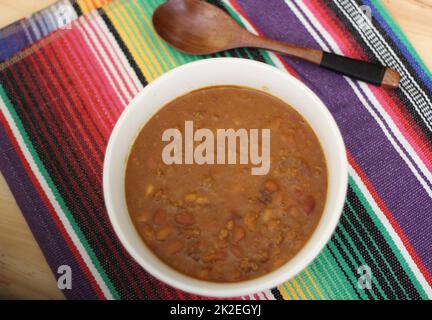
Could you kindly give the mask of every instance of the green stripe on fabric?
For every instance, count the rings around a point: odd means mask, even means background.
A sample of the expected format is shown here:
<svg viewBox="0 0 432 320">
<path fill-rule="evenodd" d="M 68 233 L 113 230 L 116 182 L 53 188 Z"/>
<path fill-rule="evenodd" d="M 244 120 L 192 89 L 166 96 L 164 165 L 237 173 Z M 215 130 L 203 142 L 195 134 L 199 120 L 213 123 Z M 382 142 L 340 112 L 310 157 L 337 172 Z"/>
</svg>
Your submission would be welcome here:
<svg viewBox="0 0 432 320">
<path fill-rule="evenodd" d="M 315 288 L 308 276 L 306 272 L 310 271 L 307 269 L 303 271 L 305 272 L 300 273 L 297 277 L 299 282 L 304 289 L 305 289 L 305 293 L 314 300 L 320 300 L 321 298 L 320 294 L 318 292 Z"/>
<path fill-rule="evenodd" d="M 382 223 L 363 194 L 354 180 L 350 176 L 349 180 L 349 184 L 356 194 L 358 198 L 361 202 L 363 206 L 373 221 L 374 225 L 378 228 L 384 238 L 401 265 L 404 270 L 421 297 L 424 299 L 428 299 L 427 295 L 420 283 L 405 260 L 397 246 L 391 237 L 388 231 Z"/>
<path fill-rule="evenodd" d="M 339 263 L 347 279 L 351 286 L 351 288 L 347 287 L 358 294 L 362 300 L 368 300 L 369 298 L 363 290 L 357 290 L 357 281 L 358 280 L 348 264 L 342 256 L 335 244 L 336 240 L 338 242 L 344 253 L 348 258 L 350 260 L 351 264 L 355 265 L 356 264 L 350 254 L 346 249 L 343 244 L 340 244 L 340 241 L 336 235 L 334 235 L 334 238 L 329 242 L 328 247 L 332 252 L 335 258 Z M 371 296 L 376 299 L 376 296 L 372 291 Z"/>
<path fill-rule="evenodd" d="M 387 10 L 380 1 L 376 0 L 371 0 L 371 2 L 376 9 L 384 19 L 389 25 L 398 37 L 404 44 L 412 56 L 418 63 L 422 68 L 427 76 L 432 80 L 432 72 L 426 65 L 422 59 L 414 48 L 409 40 L 396 22 L 389 14 Z"/>
<path fill-rule="evenodd" d="M 151 34 L 157 39 L 160 39 L 159 43 L 162 50 L 161 52 L 165 51 L 168 55 L 174 59 L 176 63 L 174 66 L 175 67 L 179 65 L 198 60 L 202 57 L 188 55 L 184 54 L 170 46 L 156 35 L 156 31 Z M 139 2 L 139 6 L 145 13 L 150 19 L 155 9 L 161 4 L 166 1 L 160 0 L 141 0 L 137 2 Z M 153 31 L 153 26 L 151 26 L 151 27 Z M 138 6 L 138 3 L 135 5 Z"/>
<path fill-rule="evenodd" d="M 322 279 L 322 278 L 319 274 L 317 266 L 319 259 L 320 258 L 316 259 L 316 263 L 313 263 L 308 267 L 313 278 L 318 287 L 322 293 L 324 297 L 324 299 L 336 299 L 337 295 L 336 292 L 339 290 L 335 289 L 329 290 L 332 286 L 331 282 L 330 284 L 329 282 L 326 286 L 322 280 L 325 280 L 329 278 Z M 332 281 L 332 278 L 328 280 Z"/>
<path fill-rule="evenodd" d="M 362 227 L 364 231 L 367 235 L 375 248 L 379 254 L 390 271 L 391 275 L 395 280 L 405 295 L 405 297 L 408 297 L 407 293 L 401 285 L 399 281 L 385 257 L 380 250 L 366 228 L 364 226 L 358 218 L 357 214 L 355 210 L 351 205 L 348 198 L 346 204 L 356 218 L 358 222 Z M 377 269 L 381 274 L 394 294 L 398 297 L 398 295 L 394 290 L 388 279 L 388 277 L 381 269 L 377 261 L 372 253 L 369 249 L 369 246 L 365 243 L 360 235 L 349 219 L 346 220 L 358 237 L 376 266 Z"/>
<path fill-rule="evenodd" d="M 360 267 L 359 266 L 362 265 L 369 265 L 365 260 L 363 256 L 358 250 L 356 245 L 353 241 L 346 229 L 340 224 L 339 224 L 338 228 L 348 242 L 349 246 L 353 249 L 355 255 L 360 262 L 360 264 L 358 265 L 353 261 L 354 266 Z M 376 277 L 372 277 L 372 282 L 375 287 L 379 291 L 382 296 L 388 299 L 387 295 L 382 288 Z M 379 271 L 386 282 L 388 286 L 395 296 L 396 296 L 384 274 L 381 271 L 375 260 L 374 260 L 372 256 L 371 259 L 374 263 L 377 270 Z M 341 244 L 343 242 L 342 241 L 339 235 L 336 235 L 336 238 L 340 239 Z M 358 235 L 355 229 L 354 228 L 354 232 Z M 348 222 L 349 223 L 349 219 L 346 219 Z M 355 260 L 354 256 L 353 260 Z M 367 248 L 366 249 L 368 252 Z"/>
<path fill-rule="evenodd" d="M 50 176 L 43 164 L 32 144 L 18 115 L 12 105 L 3 87 L 0 84 L 0 96 L 5 104 L 13 119 L 28 150 L 38 169 L 46 181 L 54 196 L 72 227 L 82 245 L 86 251 L 97 271 L 105 283 L 114 299 L 119 299 L 120 295 L 116 290 L 111 281 L 105 272 L 94 252 L 84 235 L 68 208 L 64 200 L 61 196 Z"/>
<path fill-rule="evenodd" d="M 339 263 L 335 261 L 335 257 L 331 254 L 329 244 L 328 244 L 321 254 L 322 258 L 318 261 L 322 269 L 327 271 L 328 269 L 327 278 L 330 280 L 329 283 L 332 286 L 334 294 L 336 295 L 338 299 L 344 299 L 345 297 L 349 297 L 354 300 L 359 298 L 350 281 L 345 275 L 343 271 L 343 266 Z M 331 269 L 328 268 L 331 266 Z"/>
</svg>

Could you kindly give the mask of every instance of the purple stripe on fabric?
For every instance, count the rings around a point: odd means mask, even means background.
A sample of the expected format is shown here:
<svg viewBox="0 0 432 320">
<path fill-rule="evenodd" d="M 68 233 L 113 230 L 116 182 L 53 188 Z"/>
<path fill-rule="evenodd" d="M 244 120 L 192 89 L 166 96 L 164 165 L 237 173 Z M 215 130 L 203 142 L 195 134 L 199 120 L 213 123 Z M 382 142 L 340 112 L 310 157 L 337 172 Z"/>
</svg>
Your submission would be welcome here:
<svg viewBox="0 0 432 320">
<path fill-rule="evenodd" d="M 75 260 L 73 255 L 36 190 L 33 186 L 14 149 L 9 140 L 4 127 L 0 124 L 0 170 L 4 176 L 26 220 L 29 225 L 36 240 L 41 248 L 46 259 L 54 275 L 57 275 L 57 268 L 62 265 L 67 265 L 71 267 L 72 273 L 72 289 L 68 290 L 63 290 L 64 295 L 69 299 L 96 299 L 97 296 L 86 277 Z"/>
<path fill-rule="evenodd" d="M 432 212 L 432 200 L 407 165 L 388 140 L 379 126 L 362 104 L 352 89 L 343 77 L 305 62 L 290 58 L 284 58 L 292 66 L 302 79 L 323 101 L 329 108 L 336 120 L 343 135 L 347 147 L 352 156 L 365 173 L 392 214 L 408 238 L 411 244 L 429 272 L 432 272 L 432 255 L 430 243 L 432 243 L 432 226 L 428 213 Z M 272 38 L 317 48 L 318 45 L 299 20 L 282 0 L 258 1 L 237 0 L 244 11 L 257 27 L 266 35 Z"/>
<path fill-rule="evenodd" d="M 22 26 L 22 19 L 5 27 L 0 30 L 0 62 L 5 60 L 23 48 L 27 47 L 30 43 L 27 36 L 25 31 Z"/>
</svg>

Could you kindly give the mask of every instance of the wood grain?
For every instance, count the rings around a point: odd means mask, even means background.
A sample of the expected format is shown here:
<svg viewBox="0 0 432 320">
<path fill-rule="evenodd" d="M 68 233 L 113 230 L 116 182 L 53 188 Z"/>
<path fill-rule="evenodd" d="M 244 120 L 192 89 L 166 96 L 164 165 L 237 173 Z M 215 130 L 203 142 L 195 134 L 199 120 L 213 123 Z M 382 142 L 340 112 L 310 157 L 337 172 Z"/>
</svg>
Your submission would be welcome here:
<svg viewBox="0 0 432 320">
<path fill-rule="evenodd" d="M 0 210 L 1 214 L 0 233 L 0 298 L 23 298 L 46 299 L 59 299 L 63 297 L 61 291 L 57 289 L 56 281 L 45 260 L 39 247 L 36 242 L 13 197 L 3 177 L 0 174 Z"/>
<path fill-rule="evenodd" d="M 0 211 L 1 215 L 0 230 L 0 298 L 60 299 L 64 297 L 57 288 L 55 280 L 50 270 L 11 193 L 1 174 L 0 177 Z M 383 4 L 402 29 L 427 66 L 432 69 L 432 17 L 432 0 L 383 0 Z M 26 16 L 56 1 L 54 0 L 0 0 L 0 28 L 16 20 Z"/>
</svg>

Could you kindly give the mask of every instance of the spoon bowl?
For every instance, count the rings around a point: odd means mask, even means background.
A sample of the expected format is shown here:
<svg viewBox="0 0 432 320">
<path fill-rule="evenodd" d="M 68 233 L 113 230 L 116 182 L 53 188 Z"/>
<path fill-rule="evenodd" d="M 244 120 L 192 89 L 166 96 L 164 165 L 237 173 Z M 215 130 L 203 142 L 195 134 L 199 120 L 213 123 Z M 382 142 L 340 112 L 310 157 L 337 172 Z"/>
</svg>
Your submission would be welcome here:
<svg viewBox="0 0 432 320">
<path fill-rule="evenodd" d="M 227 14 L 222 10 L 210 4 L 203 1 L 177 0 L 171 0 L 159 6 L 155 11 L 153 15 L 153 24 L 155 29 L 160 36 L 178 50 L 189 54 L 200 55 L 210 54 L 238 47 L 242 40 L 246 38 L 249 33 L 239 25 Z"/>
</svg>

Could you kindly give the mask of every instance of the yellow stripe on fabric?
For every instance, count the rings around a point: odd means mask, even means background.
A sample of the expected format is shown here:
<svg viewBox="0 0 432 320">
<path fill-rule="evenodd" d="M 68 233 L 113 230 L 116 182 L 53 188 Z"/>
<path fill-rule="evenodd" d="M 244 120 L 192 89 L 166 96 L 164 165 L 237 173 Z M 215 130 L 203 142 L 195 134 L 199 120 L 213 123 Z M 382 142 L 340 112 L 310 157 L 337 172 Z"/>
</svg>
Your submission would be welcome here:
<svg viewBox="0 0 432 320">
<path fill-rule="evenodd" d="M 101 7 L 113 1 L 114 0 L 77 0 L 77 3 L 81 9 L 82 13 L 85 14 L 93 10 Z"/>
<path fill-rule="evenodd" d="M 295 291 L 292 287 L 290 283 L 289 282 L 285 282 L 281 287 L 282 290 L 286 290 L 292 297 L 292 299 L 297 300 L 299 300 L 299 298 Z"/>
<path fill-rule="evenodd" d="M 154 78 L 150 80 L 153 80 L 157 77 L 163 74 L 163 71 L 157 60 L 154 55 L 152 50 L 149 47 L 147 41 L 146 41 L 139 36 L 140 31 L 138 29 L 135 23 L 130 23 L 128 24 L 132 31 L 135 36 L 134 38 L 138 46 L 138 47 L 142 47 L 144 51 L 147 55 L 145 55 L 145 60 L 152 64 L 152 68 L 154 71 Z M 128 17 L 129 19 L 133 19 L 133 15 L 132 17 L 126 10 L 125 5 L 121 6 L 118 6 L 119 12 L 120 10 L 124 17 Z M 139 41 L 140 39 L 141 38 L 142 41 Z"/>
<path fill-rule="evenodd" d="M 156 72 L 152 65 L 151 61 L 148 58 L 143 50 L 142 46 L 137 42 L 137 40 L 129 26 L 129 23 L 125 20 L 124 13 L 119 12 L 124 5 L 118 5 L 111 11 L 115 18 L 111 19 L 117 23 L 113 24 L 120 34 L 126 45 L 130 51 L 139 67 L 144 74 L 145 78 L 149 81 L 153 80 L 156 76 Z"/>
<path fill-rule="evenodd" d="M 287 289 L 283 286 L 285 285 L 281 285 L 278 287 L 277 288 L 281 295 L 284 300 L 293 300 L 293 298 L 288 294 Z"/>
<path fill-rule="evenodd" d="M 324 300 L 325 298 L 321 291 L 318 287 L 315 281 L 310 273 L 308 269 L 310 268 L 308 268 L 304 270 L 305 275 L 307 276 L 310 282 L 321 299 Z"/>
<path fill-rule="evenodd" d="M 159 48 L 163 51 L 165 55 L 163 56 L 167 57 L 172 67 L 174 67 L 178 65 L 173 59 L 170 54 L 167 48 L 167 44 L 166 44 L 162 42 L 160 37 L 156 34 L 156 32 L 153 27 L 153 25 L 150 21 L 148 16 L 145 13 L 141 6 L 137 5 L 138 9 L 142 16 L 143 20 L 147 26 L 148 30 L 149 30 L 155 35 L 154 38 L 155 38 Z M 167 68 L 171 68 L 168 66 L 167 64 Z M 164 58 L 162 60 L 165 62 Z"/>
<path fill-rule="evenodd" d="M 130 30 L 127 26 L 127 24 L 120 13 L 116 10 L 123 5 L 118 4 L 114 6 L 111 5 L 106 8 L 105 12 L 120 35 L 125 44 L 128 48 L 135 61 L 142 72 L 147 81 L 152 81 L 156 76 L 156 72 L 152 67 L 150 61 L 142 50 L 140 45 L 133 41 L 133 37 L 129 35 Z"/>
<path fill-rule="evenodd" d="M 308 299 L 316 300 L 317 299 L 316 297 L 311 291 L 302 276 L 302 274 L 299 274 L 297 277 L 299 281 L 302 286 L 306 291 L 306 294 L 309 296 Z"/>
<path fill-rule="evenodd" d="M 141 9 L 140 5 L 134 1 L 126 1 L 123 8 L 127 13 L 131 19 L 130 24 L 133 28 L 137 36 L 137 40 L 141 42 L 147 49 L 152 58 L 153 64 L 156 68 L 157 72 L 156 76 L 159 76 L 170 69 L 167 64 L 163 57 L 160 57 L 158 48 L 156 47 L 155 42 L 151 40 L 151 35 L 149 35 L 149 29 L 142 25 L 142 20 L 148 15 L 144 12 L 138 16 L 137 10 Z M 164 69 L 162 65 L 166 65 Z"/>
<path fill-rule="evenodd" d="M 84 14 L 88 12 L 89 10 L 89 1 L 91 0 L 77 0 L 77 3 L 81 9 L 81 10 Z"/>
<path fill-rule="evenodd" d="M 300 299 L 304 300 L 308 299 L 307 298 L 304 293 L 297 281 L 298 280 L 293 279 L 289 282 L 291 282 L 296 291 L 300 297 Z"/>
</svg>

